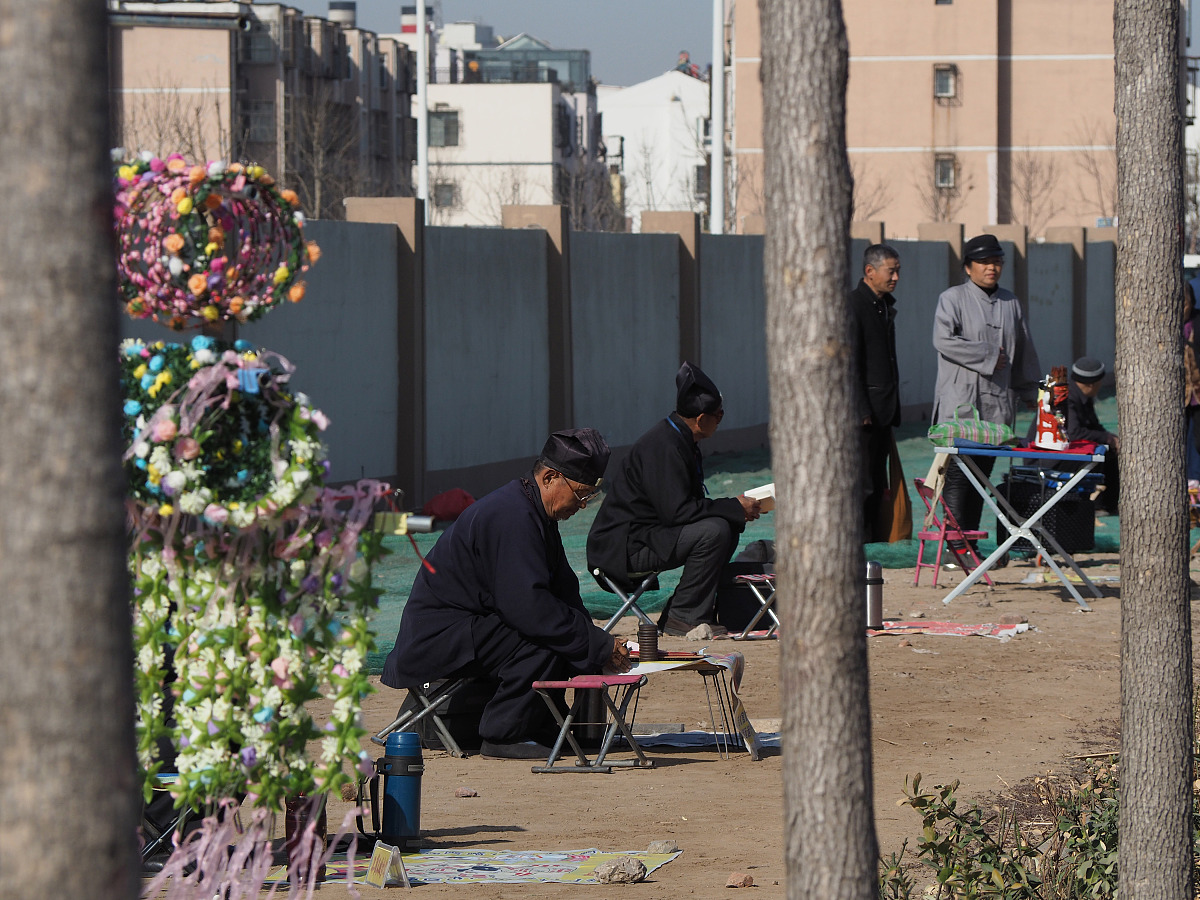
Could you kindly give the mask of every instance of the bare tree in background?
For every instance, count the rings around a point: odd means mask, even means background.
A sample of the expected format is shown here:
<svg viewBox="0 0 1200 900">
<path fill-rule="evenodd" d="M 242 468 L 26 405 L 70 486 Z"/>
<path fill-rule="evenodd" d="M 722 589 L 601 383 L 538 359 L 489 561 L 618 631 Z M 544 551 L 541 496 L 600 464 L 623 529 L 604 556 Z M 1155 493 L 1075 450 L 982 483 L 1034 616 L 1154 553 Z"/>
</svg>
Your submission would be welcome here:
<svg viewBox="0 0 1200 900">
<path fill-rule="evenodd" d="M 502 225 L 502 207 L 507 206 L 520 206 L 538 202 L 547 203 L 549 198 L 537 196 L 541 193 L 528 179 L 523 167 L 515 165 L 509 166 L 484 166 L 474 167 L 477 171 L 473 181 L 473 188 L 485 198 L 485 208 L 480 224 L 498 226 Z"/>
<path fill-rule="evenodd" d="M 1116 283 L 1116 367 L 1123 489 L 1121 495 L 1121 799 L 1119 813 L 1119 893 L 1122 900 L 1192 900 L 1192 776 L 1193 748 L 1191 625 L 1189 597 L 1185 432 L 1180 400 L 1183 371 L 1181 340 L 1183 173 L 1180 86 L 1180 10 L 1175 0 L 1116 0 L 1115 23 L 1118 205 L 1119 225 Z"/>
<path fill-rule="evenodd" d="M 931 152 L 913 174 L 913 185 L 917 192 L 922 210 L 930 222 L 951 222 L 956 221 L 974 187 L 973 178 L 970 173 L 965 173 L 961 164 L 956 158 L 951 161 L 953 178 L 948 182 L 939 178 L 938 171 L 939 156 Z"/>
<path fill-rule="evenodd" d="M 1025 150 L 1013 153 L 1010 184 L 1012 195 L 1011 213 L 1013 222 L 1025 226 L 1030 237 L 1041 235 L 1051 220 L 1064 211 L 1065 207 L 1059 190 L 1060 174 L 1054 158 L 1047 152 L 1035 153 Z"/>
<path fill-rule="evenodd" d="M 229 109 L 230 97 L 228 93 L 204 86 L 197 92 L 185 91 L 179 81 L 159 72 L 144 92 L 120 95 L 118 108 L 114 110 L 115 144 L 123 147 L 131 154 L 146 150 L 161 158 L 177 151 L 192 163 L 218 159 L 233 160 L 240 151 L 241 141 L 236 142 Z"/>
<path fill-rule="evenodd" d="M 1074 130 L 1073 142 L 1081 148 L 1075 152 L 1075 161 L 1080 173 L 1077 189 L 1077 199 L 1081 214 L 1106 220 L 1110 220 L 1117 215 L 1118 183 L 1115 123 L 1104 125 L 1092 119 L 1087 119 L 1077 124 Z"/>
<path fill-rule="evenodd" d="M 344 217 L 343 198 L 350 196 L 377 196 L 379 192 L 361 156 L 362 129 L 355 105 L 341 102 L 331 84 L 320 82 L 310 92 L 292 98 L 293 138 L 289 145 L 289 167 L 293 174 L 293 185 L 301 199 L 302 207 L 315 217 L 338 219 Z"/>
<path fill-rule="evenodd" d="M 870 221 L 894 202 L 890 184 L 856 162 L 852 160 L 850 164 L 852 181 L 851 221 Z"/>
<path fill-rule="evenodd" d="M 601 162 L 594 160 L 579 160 L 573 170 L 559 169 L 560 185 L 558 202 L 567 204 L 572 229 L 580 231 L 624 231 L 624 215 L 614 196 L 607 168 Z"/>
<path fill-rule="evenodd" d="M 858 473 L 858 437 L 854 422 L 849 317 L 846 296 L 851 189 L 844 131 L 848 49 L 840 0 L 759 0 L 763 39 L 764 154 L 767 219 L 764 272 L 767 291 L 767 346 L 771 394 L 771 435 L 777 492 L 776 526 L 782 606 L 780 695 L 783 699 L 785 846 L 788 897 L 872 900 L 878 896 L 878 848 L 874 826 L 866 642 L 861 600 L 864 565 L 860 527 L 860 485 L 856 476 L 828 478 L 830 467 L 842 473 Z"/>
<path fill-rule="evenodd" d="M 94 0 L 14 0 L 0 4 L 0 122 L 0 186 L 6 211 L 0 226 L 0 545 L 5 617 L 0 639 L 0 899 L 65 897 L 119 900 L 137 897 L 136 834 L 139 805 L 133 727 L 131 623 L 125 553 L 117 358 L 117 304 L 111 229 L 111 184 L 106 9 Z"/>
<path fill-rule="evenodd" d="M 760 169 L 745 165 L 739 165 L 737 160 L 727 158 L 726 183 L 726 233 L 735 233 L 739 231 L 740 220 L 748 216 L 764 216 L 766 207 L 762 173 Z"/>
</svg>

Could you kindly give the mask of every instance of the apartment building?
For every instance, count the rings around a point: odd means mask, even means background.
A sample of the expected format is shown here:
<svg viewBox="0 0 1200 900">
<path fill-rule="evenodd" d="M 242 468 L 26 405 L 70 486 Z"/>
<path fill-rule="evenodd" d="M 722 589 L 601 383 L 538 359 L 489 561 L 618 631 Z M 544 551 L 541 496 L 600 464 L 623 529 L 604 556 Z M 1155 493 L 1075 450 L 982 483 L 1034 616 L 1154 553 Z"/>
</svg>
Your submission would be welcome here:
<svg viewBox="0 0 1200 900">
<path fill-rule="evenodd" d="M 245 159 L 262 163 L 279 181 L 297 190 L 309 215 L 340 219 L 343 196 L 411 196 L 416 147 L 412 100 L 415 89 L 415 55 L 397 38 L 357 28 L 355 2 L 331 0 L 329 18 L 309 16 L 286 4 L 189 0 L 154 2 L 108 0 L 114 145 L 161 154 L 177 151 L 193 159 Z"/>
<path fill-rule="evenodd" d="M 709 83 L 689 74 L 674 70 L 628 87 L 600 85 L 597 90 L 609 170 L 623 191 L 623 209 L 633 231 L 639 231 L 642 211 L 683 210 L 706 213 L 710 178 L 708 166 Z"/>
<path fill-rule="evenodd" d="M 560 204 L 569 207 L 573 228 L 620 228 L 605 167 L 595 83 L 591 76 L 588 50 L 559 50 L 530 35 L 520 34 L 493 47 L 447 47 L 446 65 L 437 70 L 437 82 L 428 84 L 430 193 L 430 221 L 436 225 L 500 226 L 503 205 Z"/>
<path fill-rule="evenodd" d="M 1034 237 L 1053 225 L 1096 226 L 1113 224 L 1116 195 L 1113 16 L 1111 0 L 843 0 L 850 55 L 847 95 L 847 143 L 855 184 L 855 220 L 884 220 L 888 238 L 915 238 L 920 222 L 963 221 L 971 231 L 990 223 L 1023 224 Z M 759 80 L 761 47 L 757 4 L 731 0 L 727 16 L 729 43 L 729 207 L 734 231 L 762 227 L 762 85 Z"/>
</svg>

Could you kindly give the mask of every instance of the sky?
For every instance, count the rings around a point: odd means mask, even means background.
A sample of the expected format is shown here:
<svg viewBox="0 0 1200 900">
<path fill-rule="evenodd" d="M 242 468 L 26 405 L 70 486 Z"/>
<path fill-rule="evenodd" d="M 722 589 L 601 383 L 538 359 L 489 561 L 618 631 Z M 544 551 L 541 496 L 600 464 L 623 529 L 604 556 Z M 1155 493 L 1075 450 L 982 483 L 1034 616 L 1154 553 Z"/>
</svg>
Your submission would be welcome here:
<svg viewBox="0 0 1200 900">
<path fill-rule="evenodd" d="M 428 0 L 427 5 L 440 9 L 441 22 L 473 21 L 492 26 L 498 36 L 509 37 L 526 31 L 559 49 L 589 49 L 593 76 L 603 84 L 630 85 L 652 78 L 673 68 L 680 50 L 688 50 L 692 61 L 703 70 L 711 60 L 712 0 Z M 416 0 L 357 0 L 357 25 L 381 33 L 399 32 L 400 7 L 415 4 Z M 329 6 L 327 0 L 279 0 L 312 15 L 327 16 Z"/>
</svg>

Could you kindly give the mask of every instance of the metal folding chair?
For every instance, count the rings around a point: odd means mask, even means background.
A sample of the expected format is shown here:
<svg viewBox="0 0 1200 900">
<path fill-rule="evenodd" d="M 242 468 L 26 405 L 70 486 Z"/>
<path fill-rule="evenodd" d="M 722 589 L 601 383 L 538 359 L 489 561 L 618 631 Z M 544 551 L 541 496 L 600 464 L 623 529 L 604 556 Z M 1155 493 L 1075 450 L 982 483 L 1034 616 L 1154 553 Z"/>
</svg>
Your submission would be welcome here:
<svg viewBox="0 0 1200 900">
<path fill-rule="evenodd" d="M 417 708 L 402 709 L 395 720 L 370 738 L 373 742 L 381 746 L 386 746 L 386 735 L 399 730 L 415 730 L 415 726 L 428 717 L 447 751 L 453 756 L 462 758 L 467 756 L 455 739 L 439 713 L 439 706 L 444 713 L 445 703 L 471 680 L 467 676 L 425 684 L 416 688 L 409 688 L 409 693 L 417 702 Z"/>
<path fill-rule="evenodd" d="M 592 573 L 601 587 L 617 596 L 622 604 L 617 611 L 603 627 L 603 631 L 610 632 L 617 622 L 631 611 L 644 624 L 658 626 L 640 607 L 637 602 L 645 592 L 658 589 L 657 572 L 641 573 L 630 573 L 630 579 L 641 579 L 637 587 L 631 591 L 624 589 L 609 575 L 597 567 Z"/>
<path fill-rule="evenodd" d="M 936 496 L 921 478 L 914 478 L 913 482 L 927 509 L 927 518 L 933 528 L 923 528 L 917 535 L 919 542 L 917 563 L 914 578 L 914 587 L 918 584 L 922 568 L 933 568 L 933 579 L 932 586 L 936 588 L 944 548 L 948 547 L 963 572 L 969 572 L 982 563 L 974 549 L 971 542 L 987 538 L 988 532 L 980 530 L 962 530 L 953 514 L 940 496 Z M 934 563 L 924 563 L 923 558 L 926 542 L 937 542 L 937 552 Z M 994 583 L 985 571 L 982 576 L 990 586 Z M 939 517 L 936 510 L 940 505 L 943 515 Z"/>
<path fill-rule="evenodd" d="M 735 640 L 745 640 L 764 617 L 768 617 L 772 623 L 765 636 L 769 638 L 776 635 L 781 624 L 773 607 L 776 595 L 775 582 L 775 574 L 746 574 L 735 576 L 734 582 L 748 586 L 761 607 L 748 623 L 740 634 L 734 637 Z"/>
<path fill-rule="evenodd" d="M 583 675 L 560 681 L 534 681 L 533 688 L 543 699 L 561 728 L 545 765 L 532 767 L 532 773 L 610 773 L 613 767 L 653 767 L 653 762 L 646 757 L 633 735 L 632 722 L 636 715 L 636 701 L 640 688 L 648 681 L 645 675 L 624 674 L 620 675 Z M 577 725 L 606 725 L 595 760 L 589 760 L 573 731 Z M 588 695 L 599 695 L 608 714 L 605 722 L 582 722 L 578 717 L 589 709 Z M 617 733 L 622 735 L 634 753 L 635 759 L 611 760 L 607 757 Z M 574 694 L 569 712 L 564 717 L 553 693 L 571 688 Z M 558 763 L 565 744 L 569 744 L 576 757 L 576 764 Z M 634 712 L 627 714 L 632 701 Z"/>
</svg>

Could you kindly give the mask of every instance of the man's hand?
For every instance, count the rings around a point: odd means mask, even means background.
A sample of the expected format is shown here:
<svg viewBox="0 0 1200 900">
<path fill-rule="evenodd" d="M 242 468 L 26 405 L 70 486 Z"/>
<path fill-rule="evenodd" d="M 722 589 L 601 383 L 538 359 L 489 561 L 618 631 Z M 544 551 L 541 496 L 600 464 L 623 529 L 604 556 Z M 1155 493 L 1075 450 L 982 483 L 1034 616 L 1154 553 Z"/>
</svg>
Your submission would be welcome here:
<svg viewBox="0 0 1200 900">
<path fill-rule="evenodd" d="M 611 669 L 618 673 L 627 673 L 632 667 L 631 653 L 627 645 L 626 639 L 618 637 L 614 639 L 611 657 L 610 661 L 606 669 Z"/>
<path fill-rule="evenodd" d="M 745 518 L 745 521 L 752 521 L 760 517 L 762 513 L 760 501 L 743 495 L 737 498 L 742 505 Z"/>
<path fill-rule="evenodd" d="M 998 372 L 1004 369 L 1008 364 L 1008 359 L 1004 350 L 1001 346 L 995 367 L 994 372 Z"/>
<path fill-rule="evenodd" d="M 873 417 L 869 415 L 863 418 L 862 425 L 865 427 L 869 427 L 873 425 Z"/>
</svg>

